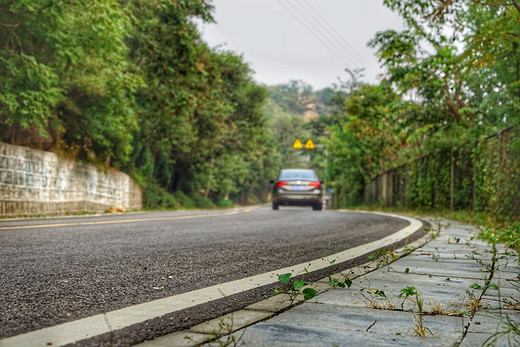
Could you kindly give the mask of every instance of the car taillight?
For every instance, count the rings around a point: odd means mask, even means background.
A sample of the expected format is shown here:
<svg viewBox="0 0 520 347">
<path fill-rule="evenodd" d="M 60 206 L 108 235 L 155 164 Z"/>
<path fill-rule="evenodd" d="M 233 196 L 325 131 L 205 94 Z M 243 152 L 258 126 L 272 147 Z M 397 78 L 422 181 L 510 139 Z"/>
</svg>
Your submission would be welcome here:
<svg viewBox="0 0 520 347">
<path fill-rule="evenodd" d="M 321 187 L 321 184 L 318 182 L 310 182 L 309 185 L 314 187 L 318 189 L 322 188 Z"/>
<path fill-rule="evenodd" d="M 289 183 L 282 181 L 280 181 L 276 183 L 276 187 L 279 188 L 283 186 L 289 185 L 287 184 Z"/>
</svg>

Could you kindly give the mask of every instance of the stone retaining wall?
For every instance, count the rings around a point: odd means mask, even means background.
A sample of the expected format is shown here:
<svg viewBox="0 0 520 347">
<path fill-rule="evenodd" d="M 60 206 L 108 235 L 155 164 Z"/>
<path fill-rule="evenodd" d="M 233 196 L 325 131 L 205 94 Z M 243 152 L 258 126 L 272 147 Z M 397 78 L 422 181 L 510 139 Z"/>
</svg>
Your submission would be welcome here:
<svg viewBox="0 0 520 347">
<path fill-rule="evenodd" d="M 142 208 L 142 190 L 127 174 L 114 170 L 103 171 L 93 166 L 64 159 L 59 157 L 54 153 L 35 150 L 24 147 L 10 145 L 0 142 L 0 217 L 20 217 L 42 215 L 69 214 L 87 212 L 102 212 L 113 206 L 120 206 L 127 210 L 134 210 Z"/>
</svg>

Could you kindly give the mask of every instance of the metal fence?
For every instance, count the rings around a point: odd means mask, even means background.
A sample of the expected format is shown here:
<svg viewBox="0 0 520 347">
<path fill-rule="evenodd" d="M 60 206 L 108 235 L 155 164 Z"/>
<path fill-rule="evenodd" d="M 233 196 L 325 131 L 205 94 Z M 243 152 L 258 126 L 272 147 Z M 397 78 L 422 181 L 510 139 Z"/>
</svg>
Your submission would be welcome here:
<svg viewBox="0 0 520 347">
<path fill-rule="evenodd" d="M 436 209 L 469 210 L 495 213 L 505 217 L 520 217 L 520 141 L 517 128 L 509 127 L 478 142 L 458 148 L 442 149 L 411 162 L 383 173 L 372 179 L 364 190 L 364 203 L 370 205 L 383 205 L 389 207 L 426 208 Z"/>
</svg>

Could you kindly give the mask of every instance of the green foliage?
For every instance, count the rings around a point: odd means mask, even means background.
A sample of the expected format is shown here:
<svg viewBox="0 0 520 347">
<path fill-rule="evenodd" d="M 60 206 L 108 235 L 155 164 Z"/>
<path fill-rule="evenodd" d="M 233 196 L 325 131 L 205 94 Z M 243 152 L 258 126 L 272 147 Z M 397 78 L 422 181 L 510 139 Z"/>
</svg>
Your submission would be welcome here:
<svg viewBox="0 0 520 347">
<path fill-rule="evenodd" d="M 481 238 L 491 243 L 502 243 L 509 247 L 514 248 L 512 249 L 520 250 L 520 221 L 516 220 L 515 221 L 504 226 L 489 226 L 484 229 L 479 236 Z"/>
<path fill-rule="evenodd" d="M 234 206 L 234 205 L 233 201 L 229 200 L 218 200 L 216 204 L 218 207 L 223 208 L 230 208 Z"/>
<path fill-rule="evenodd" d="M 343 111 L 336 107 L 335 121 L 329 122 L 330 138 L 328 142 L 329 159 L 327 176 L 330 185 L 335 187 L 337 206 L 357 205 L 361 203 L 404 207 L 427 210 L 435 209 L 472 210 L 476 212 L 498 214 L 502 220 L 515 220 L 520 214 L 518 199 L 519 184 L 517 127 L 520 101 L 520 75 L 518 9 L 503 2 L 475 1 L 440 1 L 386 0 L 385 4 L 404 18 L 405 28 L 400 32 L 390 30 L 378 33 L 369 45 L 377 49 L 377 56 L 389 72 L 378 86 L 367 86 L 352 79 L 347 88 L 336 92 L 337 97 L 343 100 Z"/>
<path fill-rule="evenodd" d="M 378 49 L 378 56 L 390 72 L 390 80 L 405 92 L 415 91 L 421 98 L 421 104 L 428 112 L 422 120 L 426 120 L 436 127 L 443 127 L 449 124 L 456 124 L 481 130 L 492 126 L 490 133 L 512 122 L 518 122 L 517 113 L 520 87 L 518 83 L 520 58 L 518 58 L 519 30 L 517 20 L 519 13 L 517 9 L 506 2 L 484 1 L 452 1 L 448 2 L 436 0 L 420 1 L 406 0 L 402 1 L 386 0 L 385 4 L 402 16 L 406 24 L 406 29 L 402 32 L 388 31 L 377 34 L 370 44 Z"/>
<path fill-rule="evenodd" d="M 406 298 L 412 296 L 417 295 L 417 293 L 416 288 L 412 286 L 408 286 L 408 287 L 401 289 L 399 296 L 399 298 L 403 297 L 404 296 L 406 300 Z"/>
<path fill-rule="evenodd" d="M 218 201 L 236 198 L 244 191 L 259 195 L 264 188 L 247 186 L 246 176 L 251 164 L 249 158 L 253 152 L 266 146 L 265 121 L 261 108 L 266 96 L 265 90 L 252 82 L 249 67 L 243 63 L 242 58 L 230 52 L 210 50 L 200 39 L 197 29 L 191 18 L 195 16 L 211 21 L 210 7 L 201 1 L 186 1 L 175 4 L 164 1 L 157 4 L 136 2 L 130 6 L 135 19 L 135 33 L 132 38 L 133 60 L 145 77 L 145 86 L 138 90 L 136 99 L 140 117 L 140 131 L 139 142 L 146 144 L 155 159 L 155 175 L 164 187 L 171 191 L 180 190 L 193 197 L 200 195 Z M 135 147 L 145 148 L 138 143 Z"/>
<path fill-rule="evenodd" d="M 0 51 L 0 84 L 3 88 L 0 98 L 0 115 L 5 115 L 0 118 L 4 124 L 15 129 L 20 128 L 26 130 L 34 126 L 41 136 L 48 136 L 49 121 L 55 117 L 52 110 L 63 98 L 62 91 L 59 87 L 59 78 L 52 68 L 37 61 L 35 57 L 23 54 L 15 54 L 9 51 Z M 8 138 L 10 133 L 3 133 L 1 138 Z"/>
<path fill-rule="evenodd" d="M 293 115 L 302 114 L 306 111 L 306 105 L 312 102 L 315 97 L 311 86 L 302 81 L 293 80 L 286 84 L 279 85 L 271 88 L 270 94 L 271 98 L 279 107 Z"/>
<path fill-rule="evenodd" d="M 0 6 L 2 13 L 2 28 L 6 29 L 0 37 L 1 84 L 0 113 L 2 122 L 11 126 L 1 133 L 2 140 L 24 145 L 28 144 L 70 151 L 81 157 L 116 165 L 127 162 L 132 151 L 130 130 L 136 122 L 129 95 L 140 83 L 140 78 L 128 71 L 127 48 L 123 43 L 128 33 L 129 20 L 124 10 L 116 0 L 97 0 L 90 3 L 38 0 L 34 1 L 4 1 Z M 19 134 L 31 134 L 24 137 Z"/>
<path fill-rule="evenodd" d="M 353 283 L 352 279 L 350 279 L 349 275 L 346 275 L 342 273 L 338 274 L 340 278 L 334 277 L 330 274 L 329 273 L 329 278 L 328 285 L 332 288 L 349 288 L 351 287 Z"/>
<path fill-rule="evenodd" d="M 282 286 L 275 289 L 274 294 L 282 293 L 288 295 L 291 305 L 294 303 L 298 296 L 303 295 L 303 300 L 310 300 L 318 294 L 318 291 L 314 289 L 309 287 L 304 287 L 314 284 L 311 282 L 305 281 L 305 276 L 309 274 L 307 269 L 305 268 L 303 272 L 304 274 L 296 278 L 291 281 L 292 273 L 288 273 L 282 274 L 278 276 L 278 280 L 281 282 Z"/>
<path fill-rule="evenodd" d="M 185 208 L 189 209 L 196 208 L 196 204 L 194 200 L 190 197 L 185 194 L 182 191 L 178 190 L 173 193 L 174 198 Z"/>
<path fill-rule="evenodd" d="M 336 191 L 341 204 L 352 205 L 361 203 L 365 186 L 371 177 L 392 165 L 396 159 L 402 135 L 399 128 L 395 129 L 394 124 L 400 118 L 402 107 L 399 96 L 395 94 L 388 84 L 382 84 L 378 86 L 361 85 L 349 95 L 345 102 L 345 111 L 347 116 L 340 126 L 336 125 L 331 125 L 331 136 L 327 144 L 328 153 L 331 159 L 328 164 L 328 173 L 329 183 Z"/>
<path fill-rule="evenodd" d="M 176 209 L 180 207 L 181 203 L 171 194 L 166 191 L 161 187 L 157 184 L 152 182 L 147 182 L 143 188 L 143 204 L 146 208 L 154 210 L 163 209 Z"/>
<path fill-rule="evenodd" d="M 215 204 L 209 199 L 202 196 L 194 195 L 193 198 L 194 203 L 195 201 L 196 206 L 200 208 L 207 209 L 215 208 Z"/>
</svg>

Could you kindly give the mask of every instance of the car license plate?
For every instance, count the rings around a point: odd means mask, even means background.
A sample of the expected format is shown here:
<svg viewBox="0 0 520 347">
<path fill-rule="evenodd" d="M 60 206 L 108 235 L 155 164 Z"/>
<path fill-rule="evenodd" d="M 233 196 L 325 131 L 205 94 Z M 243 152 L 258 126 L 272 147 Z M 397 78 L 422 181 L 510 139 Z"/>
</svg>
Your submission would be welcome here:
<svg viewBox="0 0 520 347">
<path fill-rule="evenodd" d="M 293 187 L 292 185 L 292 190 L 296 190 L 300 191 L 305 189 L 305 187 L 301 185 L 294 185 Z"/>
</svg>

